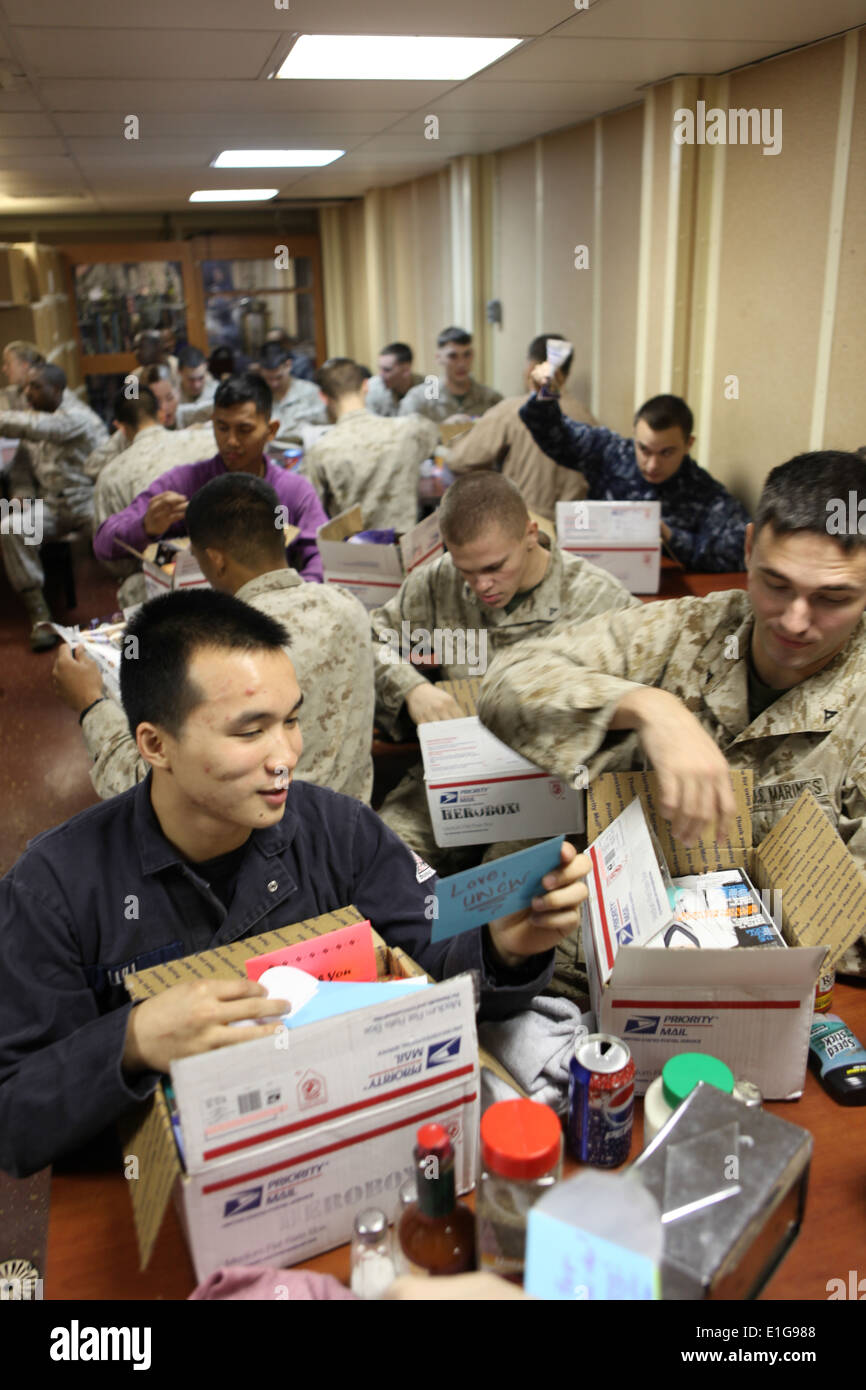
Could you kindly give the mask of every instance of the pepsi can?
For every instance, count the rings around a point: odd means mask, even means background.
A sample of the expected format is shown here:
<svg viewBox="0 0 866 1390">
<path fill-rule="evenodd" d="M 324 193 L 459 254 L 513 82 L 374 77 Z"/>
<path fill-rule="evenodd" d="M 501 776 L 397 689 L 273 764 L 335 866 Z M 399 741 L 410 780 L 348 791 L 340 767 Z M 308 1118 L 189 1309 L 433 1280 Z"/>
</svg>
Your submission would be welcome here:
<svg viewBox="0 0 866 1390">
<path fill-rule="evenodd" d="M 599 1167 L 615 1167 L 625 1162 L 630 1152 L 634 1101 L 635 1066 L 628 1045 L 610 1034 L 596 1033 L 582 1038 L 577 1042 L 570 1064 L 568 1126 L 568 1143 L 573 1156 L 584 1163 Z"/>
</svg>

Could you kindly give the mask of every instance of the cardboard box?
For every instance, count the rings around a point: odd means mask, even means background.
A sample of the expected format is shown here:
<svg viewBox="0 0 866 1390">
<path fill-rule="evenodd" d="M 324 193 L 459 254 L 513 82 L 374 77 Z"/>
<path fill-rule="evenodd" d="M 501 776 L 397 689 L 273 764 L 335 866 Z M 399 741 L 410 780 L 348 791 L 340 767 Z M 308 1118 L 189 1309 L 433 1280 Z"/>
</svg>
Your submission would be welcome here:
<svg viewBox="0 0 866 1390">
<path fill-rule="evenodd" d="M 439 530 L 438 518 L 435 512 L 403 536 L 394 545 L 353 543 L 348 538 L 365 529 L 361 509 L 356 505 L 332 519 L 317 531 L 317 544 L 322 558 L 325 583 L 341 584 L 357 596 L 369 611 L 381 606 L 398 591 L 405 577 L 414 569 L 441 555 L 444 551 Z"/>
<path fill-rule="evenodd" d="M 661 504 L 657 502 L 558 501 L 556 505 L 557 538 L 562 549 L 586 559 L 610 572 L 633 593 L 646 594 L 657 593 L 659 587 L 661 544 L 660 532 Z"/>
<path fill-rule="evenodd" d="M 410 1172 L 417 1126 L 435 1118 L 452 1133 L 458 1189 L 463 1193 L 474 1183 L 478 1122 L 478 1056 L 472 978 L 462 975 L 413 996 L 284 1033 L 285 1048 L 273 1036 L 185 1059 L 171 1067 L 186 1148 L 186 1172 L 181 1166 L 164 1089 L 160 1088 L 124 1129 L 124 1154 L 138 1157 L 139 1180 L 130 1183 L 142 1268 L 147 1265 L 169 1200 L 174 1192 L 199 1280 L 224 1263 L 288 1265 L 349 1240 L 356 1211 L 375 1204 L 392 1216 L 400 1184 Z M 133 1000 L 144 1000 L 185 979 L 245 977 L 244 962 L 253 955 L 272 951 L 364 919 L 350 907 L 320 917 L 128 976 L 126 986 Z M 380 977 L 424 974 L 407 955 L 374 935 Z"/>
<path fill-rule="evenodd" d="M 31 280 L 27 258 L 21 248 L 3 243 L 0 247 L 0 303 L 14 305 L 28 305 L 34 297 L 32 291 Z"/>
<path fill-rule="evenodd" d="M 706 1052 L 719 1057 L 740 1077 L 756 1082 L 767 1099 L 794 1099 L 802 1093 L 807 1060 L 814 988 L 825 958 L 830 967 L 866 928 L 866 876 L 852 858 L 812 794 L 806 790 L 757 847 L 752 844 L 750 807 L 753 777 L 750 771 L 731 771 L 737 810 L 731 839 L 721 843 L 706 838 L 689 848 L 674 840 L 658 806 L 658 786 L 654 773 L 605 773 L 589 786 L 586 805 L 587 839 L 595 876 L 599 873 L 596 837 L 638 796 L 672 875 L 679 876 L 742 866 L 759 889 L 790 949 L 660 950 L 629 944 L 612 953 L 604 932 L 593 928 L 591 908 L 584 906 L 584 948 L 598 1029 L 622 1038 L 631 1049 L 636 1068 L 635 1091 L 642 1096 L 669 1057 L 680 1051 Z"/>
<path fill-rule="evenodd" d="M 550 776 L 498 739 L 474 716 L 419 725 L 418 734 L 424 766 L 428 806 L 436 843 L 443 847 L 489 843 L 522 838 L 542 839 L 561 832 L 570 834 L 584 829 L 583 796 L 559 778 Z"/>
<path fill-rule="evenodd" d="M 33 300 L 38 300 L 50 295 L 64 293 L 66 289 L 63 257 L 55 247 L 37 242 L 16 243 L 16 249 L 23 253 L 28 263 Z"/>
</svg>

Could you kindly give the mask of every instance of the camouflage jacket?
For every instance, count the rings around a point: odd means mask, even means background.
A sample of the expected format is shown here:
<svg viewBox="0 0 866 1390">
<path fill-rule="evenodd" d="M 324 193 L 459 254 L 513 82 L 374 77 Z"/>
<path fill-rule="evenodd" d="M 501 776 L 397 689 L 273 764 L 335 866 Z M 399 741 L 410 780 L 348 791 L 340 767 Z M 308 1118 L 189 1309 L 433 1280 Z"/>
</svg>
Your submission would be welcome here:
<svg viewBox="0 0 866 1390">
<path fill-rule="evenodd" d="M 741 504 L 716 480 L 687 455 L 674 475 L 662 484 L 646 482 L 637 464 L 633 441 L 603 427 L 594 427 L 569 420 L 561 412 L 555 398 L 540 398 L 533 394 L 520 410 L 520 416 L 540 448 L 560 465 L 579 470 L 589 482 L 588 500 L 636 500 L 661 502 L 661 519 L 671 530 L 668 546 L 675 557 L 690 571 L 726 572 L 743 570 L 745 528 L 750 518 Z"/>
<path fill-rule="evenodd" d="M 635 733 L 607 732 L 618 701 L 636 685 L 655 686 L 677 695 L 724 752 L 730 766 L 754 771 L 753 840 L 757 844 L 805 788 L 811 790 L 859 865 L 866 863 L 866 615 L 840 653 L 822 670 L 783 694 L 750 722 L 746 657 L 750 649 L 754 621 L 747 592 L 735 590 L 651 604 L 633 612 L 613 614 L 585 624 L 561 623 L 543 642 L 532 642 L 492 664 L 480 691 L 479 715 L 498 737 L 545 769 L 571 780 L 583 767 L 589 780 L 606 770 L 644 769 L 646 764 Z"/>
<path fill-rule="evenodd" d="M 49 499 L 65 492 L 91 488 L 92 482 L 84 470 L 85 463 L 96 447 L 106 439 L 107 431 L 103 422 L 93 411 L 68 392 L 64 392 L 60 406 L 53 412 L 29 410 L 12 410 L 0 412 L 0 435 L 28 441 L 30 466 L 40 489 L 40 495 Z"/>
<path fill-rule="evenodd" d="M 297 441 L 301 438 L 300 429 L 303 423 L 328 424 L 327 408 L 322 401 L 318 387 L 310 382 L 300 380 L 293 377 L 287 391 L 281 399 L 273 401 L 272 418 L 279 420 L 279 427 L 274 443 L 285 446 Z"/>
<path fill-rule="evenodd" d="M 299 721 L 305 747 L 295 773 L 301 779 L 368 802 L 372 791 L 373 664 L 367 614 L 356 598 L 338 586 L 304 583 L 296 572 L 288 568 L 263 574 L 243 585 L 235 596 L 286 625 L 291 637 L 290 656 L 305 700 Z M 122 709 L 109 698 L 92 707 L 82 722 L 85 743 L 94 764 L 90 774 L 96 791 L 103 800 L 125 790 L 146 777 L 149 767 L 140 757 Z"/>
<path fill-rule="evenodd" d="M 420 414 L 437 423 L 442 421 L 454 414 L 463 414 L 471 416 L 481 416 L 488 409 L 502 400 L 502 396 L 492 388 L 469 378 L 467 393 L 460 397 L 453 395 L 449 388 L 445 376 L 437 379 L 436 394 L 429 398 L 427 385 L 423 383 L 410 389 L 403 398 L 399 406 L 398 415 Z"/>
<path fill-rule="evenodd" d="M 380 375 L 373 375 L 369 381 L 365 401 L 366 409 L 372 413 L 381 417 L 396 417 L 403 397 L 398 396 L 392 389 L 388 388 Z M 423 377 L 416 373 L 411 373 L 409 390 L 423 383 Z"/>
<path fill-rule="evenodd" d="M 432 455 L 438 441 L 438 430 L 432 422 L 416 415 L 401 419 L 383 419 L 363 409 L 348 412 L 306 452 L 300 470 L 313 484 L 326 510 L 332 517 L 357 503 L 361 508 L 365 528 L 393 528 L 401 532 L 411 529 L 417 521 L 419 468 L 423 460 Z"/>
<path fill-rule="evenodd" d="M 449 554 L 412 572 L 392 600 L 370 615 L 375 650 L 376 720 L 389 735 L 400 733 L 400 713 L 408 692 L 427 679 L 420 669 L 407 661 L 405 648 L 422 640 L 417 630 L 428 635 L 434 657 L 448 680 L 484 674 L 489 656 L 531 637 L 546 636 L 558 619 L 585 620 L 597 614 L 641 605 L 613 576 L 588 561 L 566 554 L 554 545 L 545 577 L 512 612 L 485 608 L 459 574 Z M 550 545 L 546 537 L 540 537 L 542 545 Z"/>
</svg>

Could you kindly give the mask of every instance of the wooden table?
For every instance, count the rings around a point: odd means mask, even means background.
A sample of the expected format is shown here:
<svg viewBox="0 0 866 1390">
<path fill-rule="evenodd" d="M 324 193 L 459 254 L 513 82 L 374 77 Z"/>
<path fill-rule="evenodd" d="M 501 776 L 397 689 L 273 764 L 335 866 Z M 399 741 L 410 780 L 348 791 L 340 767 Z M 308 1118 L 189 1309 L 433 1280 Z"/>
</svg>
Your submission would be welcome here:
<svg viewBox="0 0 866 1390">
<path fill-rule="evenodd" d="M 197 1282 L 174 1209 L 170 1206 L 148 1270 L 140 1274 L 127 1183 L 119 1171 L 55 1176 L 53 1180 L 44 1291 L 46 1299 L 185 1300 Z M 830 1278 L 848 1278 L 849 1269 L 866 1275 L 866 1108 L 844 1108 L 834 1103 L 809 1072 L 801 1101 L 769 1103 L 766 1109 L 811 1131 L 815 1142 L 805 1220 L 800 1236 L 762 1295 L 765 1299 L 825 1301 Z M 866 982 L 862 985 L 836 984 L 833 1007 L 861 1039 L 866 1041 Z M 349 1254 L 346 1245 L 308 1262 L 309 1268 L 348 1280 Z M 634 1157 L 642 1146 L 642 1107 L 638 1102 L 632 1151 Z"/>
<path fill-rule="evenodd" d="M 670 598 L 676 598 L 692 596 L 703 597 L 713 592 L 735 589 L 747 589 L 747 572 L 717 573 L 693 573 L 684 571 L 671 559 L 663 556 L 661 565 L 659 593 L 649 595 L 638 595 L 644 603 Z"/>
</svg>

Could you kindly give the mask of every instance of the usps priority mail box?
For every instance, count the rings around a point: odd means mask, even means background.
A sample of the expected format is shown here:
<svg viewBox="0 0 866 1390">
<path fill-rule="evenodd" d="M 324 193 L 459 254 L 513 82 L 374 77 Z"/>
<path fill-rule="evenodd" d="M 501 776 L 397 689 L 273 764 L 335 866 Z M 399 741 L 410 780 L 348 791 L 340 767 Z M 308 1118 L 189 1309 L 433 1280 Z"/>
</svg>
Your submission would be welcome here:
<svg viewBox="0 0 866 1390">
<path fill-rule="evenodd" d="M 589 560 L 613 574 L 631 593 L 648 594 L 659 592 L 661 504 L 656 502 L 561 501 L 556 503 L 557 540 L 563 550 Z"/>
<path fill-rule="evenodd" d="M 831 966 L 866 927 L 866 879 L 811 793 L 806 790 L 757 847 L 752 845 L 751 814 L 752 773 L 738 770 L 731 773 L 737 809 L 729 840 L 716 842 L 709 836 L 688 847 L 673 839 L 660 809 L 656 775 L 638 772 L 605 774 L 589 785 L 586 807 L 588 853 L 593 866 L 583 916 L 583 939 L 593 1008 L 599 1029 L 624 1039 L 635 1058 L 635 1092 L 642 1095 L 670 1057 L 682 1051 L 704 1052 L 721 1058 L 738 1077 L 756 1082 L 767 1099 L 796 1099 L 804 1087 L 815 984 L 821 969 Z M 630 904 L 627 936 L 605 907 L 604 881 L 616 873 L 615 848 L 602 837 L 637 795 L 659 842 L 666 863 L 674 877 L 742 866 L 758 889 L 786 940 L 787 948 L 659 949 L 622 942 L 641 939 L 640 913 L 658 911 L 657 894 L 640 883 L 617 886 L 617 901 Z M 630 873 L 624 857 L 622 875 Z"/>
<path fill-rule="evenodd" d="M 474 1184 L 479 1107 L 478 1056 L 473 987 L 469 976 L 460 976 L 387 1004 L 373 1006 L 296 1030 L 185 1059 L 171 1066 L 183 1136 L 187 1172 L 177 1195 L 199 1279 L 226 1263 L 290 1265 L 350 1240 L 356 1211 L 377 1204 L 391 1216 L 401 1181 L 412 1172 L 417 1128 L 433 1119 L 446 1126 L 453 1140 L 458 1191 L 465 1192 Z"/>
<path fill-rule="evenodd" d="M 418 725 L 418 735 L 422 753 L 428 805 L 436 843 L 442 847 L 486 843 L 525 838 L 543 838 L 560 833 L 574 834 L 584 829 L 583 795 L 562 779 L 551 776 L 499 740 L 475 716 Z"/>
<path fill-rule="evenodd" d="M 398 591 L 405 577 L 414 569 L 441 555 L 444 549 L 439 530 L 438 516 L 435 512 L 400 538 L 396 544 L 355 543 L 350 538 L 364 529 L 361 508 L 356 505 L 321 526 L 317 533 L 317 544 L 322 560 L 325 583 L 338 584 L 350 590 L 370 611 L 384 604 Z"/>
</svg>

